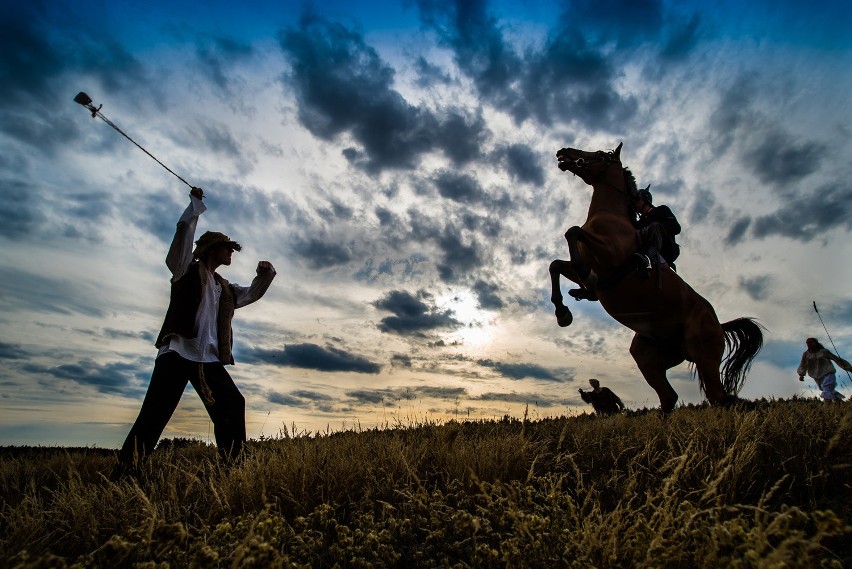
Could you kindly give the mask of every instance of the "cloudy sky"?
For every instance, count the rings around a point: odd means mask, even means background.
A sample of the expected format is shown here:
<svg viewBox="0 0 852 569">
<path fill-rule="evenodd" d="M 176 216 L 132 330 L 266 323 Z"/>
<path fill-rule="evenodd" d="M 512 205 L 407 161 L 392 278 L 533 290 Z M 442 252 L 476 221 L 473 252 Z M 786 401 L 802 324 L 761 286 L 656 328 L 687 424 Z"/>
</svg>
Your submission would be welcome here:
<svg viewBox="0 0 852 569">
<path fill-rule="evenodd" d="M 811 302 L 815 301 L 840 355 L 852 356 L 851 237 L 852 225 L 852 3 L 816 0 L 807 5 L 785 1 L 662 2 L 657 0 L 501 1 L 402 0 L 298 2 L 64 2 L 5 3 L 0 30 L 0 126 L 0 444 L 120 446 L 138 411 L 154 362 L 153 340 L 168 303 L 169 274 L 163 261 L 176 221 L 188 201 L 188 187 L 71 99 L 85 90 L 108 118 L 177 173 L 209 195 L 199 230 L 221 230 L 244 244 L 223 276 L 248 285 L 258 260 L 270 260 L 280 273 L 264 299 L 237 312 L 234 378 L 246 397 L 248 436 L 274 436 L 286 428 L 311 432 L 469 418 L 546 417 L 587 412 L 576 391 L 596 376 L 634 409 L 658 404 L 627 352 L 632 333 L 613 322 L 597 304 L 571 302 L 576 322 L 567 329 L 557 327 L 549 299 L 548 263 L 568 256 L 562 233 L 585 218 L 591 191 L 577 178 L 557 170 L 554 152 L 565 145 L 596 151 L 624 143 L 623 162 L 682 222 L 680 274 L 713 304 L 721 321 L 751 315 L 767 328 L 766 342 L 742 393 L 746 397 L 816 396 L 813 385 L 796 381 L 795 370 L 808 335 L 829 341 Z M 209 420 L 190 387 L 164 436 L 210 437 Z M 669 372 L 683 402 L 703 400 L 685 364 Z M 839 375 L 849 397 L 851 379 Z"/>
</svg>

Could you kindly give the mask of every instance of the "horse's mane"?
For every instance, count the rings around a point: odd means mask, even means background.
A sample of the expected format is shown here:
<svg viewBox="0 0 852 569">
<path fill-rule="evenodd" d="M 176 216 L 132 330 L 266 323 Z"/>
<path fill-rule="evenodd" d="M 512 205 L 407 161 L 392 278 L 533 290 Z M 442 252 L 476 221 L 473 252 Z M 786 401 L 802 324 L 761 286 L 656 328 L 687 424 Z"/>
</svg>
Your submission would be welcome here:
<svg viewBox="0 0 852 569">
<path fill-rule="evenodd" d="M 625 183 L 625 187 L 630 198 L 632 203 L 638 195 L 638 190 L 636 181 L 634 176 L 631 171 L 627 167 L 623 167 L 623 171 Z"/>
</svg>

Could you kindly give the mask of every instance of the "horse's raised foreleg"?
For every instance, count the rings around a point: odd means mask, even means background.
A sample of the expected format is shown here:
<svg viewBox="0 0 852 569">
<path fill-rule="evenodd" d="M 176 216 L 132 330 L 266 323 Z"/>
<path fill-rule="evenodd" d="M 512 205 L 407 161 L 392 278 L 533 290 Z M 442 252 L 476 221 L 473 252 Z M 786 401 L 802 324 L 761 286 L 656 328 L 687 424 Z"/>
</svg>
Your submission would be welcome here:
<svg viewBox="0 0 852 569">
<path fill-rule="evenodd" d="M 667 370 L 683 361 L 683 357 L 672 350 L 667 351 L 658 343 L 639 334 L 635 334 L 630 347 L 630 353 L 646 381 L 656 392 L 660 401 L 660 407 L 663 412 L 669 412 L 673 410 L 678 400 L 678 396 L 667 379 L 666 374 Z"/>
<path fill-rule="evenodd" d="M 582 229 L 578 226 L 574 226 L 566 230 L 565 237 L 568 244 L 570 259 L 574 263 L 573 267 L 578 280 L 574 281 L 580 284 L 589 277 L 591 271 L 589 267 L 583 263 L 579 250 L 578 243 L 584 240 L 584 234 Z"/>
<path fill-rule="evenodd" d="M 552 288 L 551 301 L 554 305 L 558 324 L 562 327 L 566 327 L 572 323 L 573 317 L 569 309 L 564 305 L 560 285 L 560 277 L 563 276 L 577 283 L 578 278 L 572 261 L 559 260 L 555 260 L 551 262 L 549 269 Z"/>
</svg>

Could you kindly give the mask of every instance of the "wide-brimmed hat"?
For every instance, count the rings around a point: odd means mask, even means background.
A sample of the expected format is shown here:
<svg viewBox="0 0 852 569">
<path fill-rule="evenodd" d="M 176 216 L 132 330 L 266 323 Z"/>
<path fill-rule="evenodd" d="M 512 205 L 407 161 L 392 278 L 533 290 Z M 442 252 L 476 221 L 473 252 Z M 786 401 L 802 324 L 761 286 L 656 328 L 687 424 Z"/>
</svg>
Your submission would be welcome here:
<svg viewBox="0 0 852 569">
<path fill-rule="evenodd" d="M 200 259 L 211 247 L 222 244 L 229 246 L 233 250 L 240 251 L 242 246 L 238 243 L 232 240 L 225 234 L 219 232 L 207 231 L 196 242 L 196 247 L 192 254 L 195 259 Z"/>
</svg>

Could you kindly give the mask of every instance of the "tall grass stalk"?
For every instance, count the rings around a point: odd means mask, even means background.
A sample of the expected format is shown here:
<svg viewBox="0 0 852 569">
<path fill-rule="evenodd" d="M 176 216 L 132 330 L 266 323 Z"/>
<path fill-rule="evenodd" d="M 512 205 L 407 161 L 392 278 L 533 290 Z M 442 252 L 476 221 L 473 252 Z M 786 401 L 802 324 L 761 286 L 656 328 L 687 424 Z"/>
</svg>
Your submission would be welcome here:
<svg viewBox="0 0 852 569">
<path fill-rule="evenodd" d="M 852 562 L 849 521 L 852 510 L 852 405 L 793 400 L 762 402 L 750 411 L 684 407 L 665 417 L 653 412 L 603 418 L 593 417 L 411 424 L 385 429 L 314 433 L 283 432 L 281 437 L 250 442 L 245 459 L 234 467 L 219 463 L 215 449 L 204 444 L 172 445 L 155 452 L 136 479 L 109 480 L 115 454 L 94 449 L 0 448 L 0 567 L 364 567 L 368 566 L 479 567 L 841 567 Z"/>
</svg>

